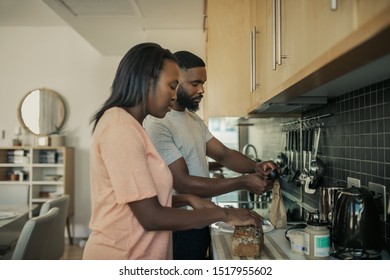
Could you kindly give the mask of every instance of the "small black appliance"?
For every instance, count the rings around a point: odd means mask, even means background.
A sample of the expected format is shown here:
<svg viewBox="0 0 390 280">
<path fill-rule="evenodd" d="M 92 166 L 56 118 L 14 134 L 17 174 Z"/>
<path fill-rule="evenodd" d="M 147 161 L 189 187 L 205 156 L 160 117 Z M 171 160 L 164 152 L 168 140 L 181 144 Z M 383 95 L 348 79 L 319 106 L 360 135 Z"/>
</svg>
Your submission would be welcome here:
<svg viewBox="0 0 390 280">
<path fill-rule="evenodd" d="M 366 188 L 351 187 L 338 191 L 335 209 L 332 222 L 332 228 L 334 252 L 333 256 L 340 259 L 380 259 L 382 247 L 381 224 L 378 210 L 374 198 Z"/>
</svg>

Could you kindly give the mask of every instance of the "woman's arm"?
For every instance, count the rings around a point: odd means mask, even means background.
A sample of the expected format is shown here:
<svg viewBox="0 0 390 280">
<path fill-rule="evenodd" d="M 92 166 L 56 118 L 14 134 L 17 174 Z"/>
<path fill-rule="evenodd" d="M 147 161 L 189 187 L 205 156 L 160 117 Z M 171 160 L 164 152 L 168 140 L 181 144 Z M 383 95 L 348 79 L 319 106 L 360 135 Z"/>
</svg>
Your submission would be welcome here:
<svg viewBox="0 0 390 280">
<path fill-rule="evenodd" d="M 223 221 L 232 225 L 248 225 L 252 224 L 257 226 L 261 226 L 261 216 L 256 213 L 256 212 L 245 209 L 238 209 L 215 207 L 217 208 L 207 208 L 196 210 L 187 210 L 161 206 L 156 196 L 146 199 L 129 203 L 129 206 L 144 229 L 148 231 L 165 230 L 186 230 L 196 228 L 204 227 L 218 221 Z"/>
<path fill-rule="evenodd" d="M 184 206 L 190 206 L 194 209 L 213 208 L 219 207 L 212 202 L 212 201 L 205 199 L 199 197 L 194 195 L 188 194 L 177 194 L 172 197 L 172 207 L 176 207 L 176 208 Z"/>
</svg>

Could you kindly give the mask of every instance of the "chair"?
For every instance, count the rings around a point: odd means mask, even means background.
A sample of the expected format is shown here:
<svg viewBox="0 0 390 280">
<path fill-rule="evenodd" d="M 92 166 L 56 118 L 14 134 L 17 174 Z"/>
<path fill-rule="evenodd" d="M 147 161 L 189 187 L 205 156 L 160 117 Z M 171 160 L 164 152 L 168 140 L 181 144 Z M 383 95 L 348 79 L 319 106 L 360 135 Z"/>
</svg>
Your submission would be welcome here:
<svg viewBox="0 0 390 280">
<path fill-rule="evenodd" d="M 45 259 L 45 255 L 48 244 L 48 241 L 53 232 L 54 226 L 59 213 L 59 208 L 53 208 L 45 214 L 40 216 L 34 217 L 27 221 L 22 230 L 11 258 L 13 260 L 40 260 Z"/>
<path fill-rule="evenodd" d="M 47 251 L 45 255 L 45 259 L 50 260 L 59 260 L 64 253 L 65 245 L 65 234 L 64 234 L 67 216 L 69 204 L 70 196 L 66 194 L 60 197 L 51 199 L 42 204 L 40 211 L 39 216 L 46 214 L 49 210 L 55 207 L 59 209 L 59 214 L 54 226 L 52 234 L 48 240 L 48 244 Z"/>
</svg>

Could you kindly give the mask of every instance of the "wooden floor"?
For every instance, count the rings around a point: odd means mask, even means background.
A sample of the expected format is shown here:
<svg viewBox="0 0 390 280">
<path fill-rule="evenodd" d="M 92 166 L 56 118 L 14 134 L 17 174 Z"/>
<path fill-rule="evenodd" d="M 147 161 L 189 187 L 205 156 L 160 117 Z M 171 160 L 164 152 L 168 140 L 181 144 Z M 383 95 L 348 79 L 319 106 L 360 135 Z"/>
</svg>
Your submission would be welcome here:
<svg viewBox="0 0 390 280">
<path fill-rule="evenodd" d="M 60 259 L 67 260 L 81 260 L 82 258 L 83 248 L 80 247 L 78 243 L 76 243 L 73 245 L 66 244 L 65 247 L 65 251 L 63 257 Z"/>
</svg>

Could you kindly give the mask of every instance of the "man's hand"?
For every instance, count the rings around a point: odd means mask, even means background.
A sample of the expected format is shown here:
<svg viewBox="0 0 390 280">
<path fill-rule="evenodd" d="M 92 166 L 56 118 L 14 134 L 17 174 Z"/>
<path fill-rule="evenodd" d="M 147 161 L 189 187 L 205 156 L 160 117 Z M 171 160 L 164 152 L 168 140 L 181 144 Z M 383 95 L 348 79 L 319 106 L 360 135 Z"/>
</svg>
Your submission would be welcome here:
<svg viewBox="0 0 390 280">
<path fill-rule="evenodd" d="M 270 180 L 268 179 L 274 180 L 278 177 L 280 173 L 280 169 L 278 165 L 272 161 L 262 161 L 264 162 L 256 163 L 255 170 L 257 175 L 261 178 L 265 180 Z"/>
<path fill-rule="evenodd" d="M 245 188 L 250 192 L 256 194 L 262 194 L 267 191 L 272 189 L 273 187 L 274 181 L 272 180 L 267 179 L 267 175 L 262 177 L 258 174 L 256 173 L 250 173 L 252 174 L 245 175 Z"/>
<path fill-rule="evenodd" d="M 250 174 L 245 176 L 246 182 L 245 186 L 247 190 L 255 194 L 261 194 L 267 191 L 272 189 L 275 179 L 270 176 L 271 173 L 275 174 L 279 174 L 280 171 L 278 166 L 272 161 L 263 161 L 265 162 L 256 163 L 255 173 Z"/>
</svg>

